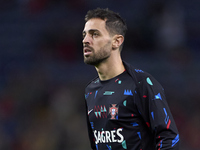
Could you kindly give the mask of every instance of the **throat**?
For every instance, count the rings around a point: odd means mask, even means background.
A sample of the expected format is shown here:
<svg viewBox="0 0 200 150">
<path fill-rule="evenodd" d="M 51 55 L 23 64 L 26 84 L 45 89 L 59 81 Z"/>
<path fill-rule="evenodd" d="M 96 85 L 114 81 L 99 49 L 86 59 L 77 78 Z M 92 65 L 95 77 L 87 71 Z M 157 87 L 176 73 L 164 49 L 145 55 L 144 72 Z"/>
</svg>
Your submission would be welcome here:
<svg viewBox="0 0 200 150">
<path fill-rule="evenodd" d="M 125 71 L 125 69 L 122 63 L 121 64 L 121 65 L 104 66 L 101 66 L 95 67 L 97 71 L 98 75 L 100 79 L 101 80 L 103 81 L 108 80 L 117 76 Z"/>
</svg>

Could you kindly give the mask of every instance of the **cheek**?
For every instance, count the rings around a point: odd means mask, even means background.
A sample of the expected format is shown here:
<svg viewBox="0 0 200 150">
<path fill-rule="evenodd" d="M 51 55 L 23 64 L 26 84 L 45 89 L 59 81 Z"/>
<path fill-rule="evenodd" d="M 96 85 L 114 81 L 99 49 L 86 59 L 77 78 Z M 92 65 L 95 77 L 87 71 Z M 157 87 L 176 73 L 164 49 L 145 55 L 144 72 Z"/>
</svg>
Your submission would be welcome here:
<svg viewBox="0 0 200 150">
<path fill-rule="evenodd" d="M 99 46 L 103 47 L 107 46 L 105 47 L 112 47 L 111 41 L 109 40 L 104 40 L 100 42 L 99 41 Z"/>
<path fill-rule="evenodd" d="M 109 39 L 105 40 L 106 39 L 103 40 L 93 41 L 93 48 L 97 50 L 101 49 L 104 48 L 102 49 L 106 48 L 107 50 L 111 50 L 112 48 L 112 43 L 110 39 L 108 40 Z"/>
<path fill-rule="evenodd" d="M 95 41 L 94 40 L 93 45 L 94 50 L 98 50 L 97 51 L 103 47 L 104 46 L 104 42 L 100 41 Z"/>
</svg>

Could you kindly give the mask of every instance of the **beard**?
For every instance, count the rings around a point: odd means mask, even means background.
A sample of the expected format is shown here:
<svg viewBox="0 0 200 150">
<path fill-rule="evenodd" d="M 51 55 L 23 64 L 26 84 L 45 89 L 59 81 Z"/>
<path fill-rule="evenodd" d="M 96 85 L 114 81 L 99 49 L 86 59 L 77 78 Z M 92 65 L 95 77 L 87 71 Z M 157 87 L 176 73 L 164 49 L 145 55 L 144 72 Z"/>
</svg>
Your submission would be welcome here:
<svg viewBox="0 0 200 150">
<path fill-rule="evenodd" d="M 104 61 L 110 57 L 110 42 L 109 42 L 106 44 L 98 50 L 95 52 L 93 48 L 92 50 L 92 54 L 88 56 L 84 56 L 84 63 L 91 65 L 97 66 Z"/>
</svg>

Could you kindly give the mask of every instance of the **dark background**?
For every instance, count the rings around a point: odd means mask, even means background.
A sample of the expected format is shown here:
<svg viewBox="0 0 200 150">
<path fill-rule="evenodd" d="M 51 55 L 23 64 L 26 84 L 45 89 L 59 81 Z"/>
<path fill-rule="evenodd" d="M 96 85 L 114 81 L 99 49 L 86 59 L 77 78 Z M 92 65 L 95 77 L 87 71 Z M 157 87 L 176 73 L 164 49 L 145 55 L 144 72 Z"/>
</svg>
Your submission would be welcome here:
<svg viewBox="0 0 200 150">
<path fill-rule="evenodd" d="M 127 23 L 128 29 L 122 54 L 123 59 L 135 66 L 150 73 L 161 83 L 165 90 L 168 103 L 175 120 L 180 133 L 181 145 L 180 150 L 200 150 L 200 144 L 200 74 L 200 4 L 200 0 L 152 0 L 150 1 L 140 0 L 48 0 L 0 0 L 0 150 L 89 150 L 89 143 L 87 133 L 85 117 L 84 96 L 84 90 L 86 83 L 97 75 L 94 67 L 83 64 L 82 47 L 82 32 L 84 25 L 84 17 L 87 11 L 98 7 L 107 8 L 120 13 Z"/>
</svg>

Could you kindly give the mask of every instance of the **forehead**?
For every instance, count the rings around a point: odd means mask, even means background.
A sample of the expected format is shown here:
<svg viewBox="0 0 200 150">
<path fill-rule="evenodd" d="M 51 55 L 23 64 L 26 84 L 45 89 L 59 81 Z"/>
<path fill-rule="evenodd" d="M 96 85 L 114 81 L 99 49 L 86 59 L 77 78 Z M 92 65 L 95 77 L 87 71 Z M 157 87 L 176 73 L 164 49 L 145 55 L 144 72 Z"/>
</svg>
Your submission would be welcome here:
<svg viewBox="0 0 200 150">
<path fill-rule="evenodd" d="M 99 30 L 101 32 L 107 32 L 106 28 L 105 27 L 105 21 L 101 19 L 97 18 L 93 18 L 89 20 L 85 23 L 84 32 L 86 32 L 92 29 L 97 30 Z"/>
</svg>

